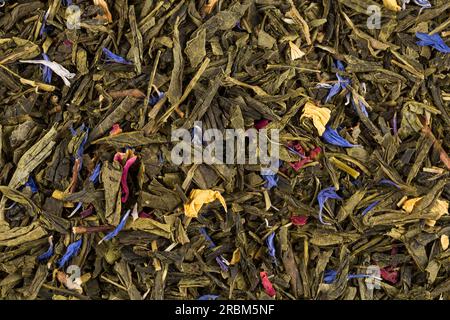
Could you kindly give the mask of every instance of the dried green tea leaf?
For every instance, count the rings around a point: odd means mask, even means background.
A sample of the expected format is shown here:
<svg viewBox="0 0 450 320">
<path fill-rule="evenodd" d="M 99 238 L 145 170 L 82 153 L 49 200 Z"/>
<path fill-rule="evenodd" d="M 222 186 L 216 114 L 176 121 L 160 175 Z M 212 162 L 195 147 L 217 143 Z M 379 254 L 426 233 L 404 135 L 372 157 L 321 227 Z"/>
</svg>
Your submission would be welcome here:
<svg viewBox="0 0 450 320">
<path fill-rule="evenodd" d="M 38 240 L 47 235 L 47 232 L 37 223 L 35 222 L 25 227 L 20 227 L 12 228 L 6 231 L 0 232 L 0 246 L 4 246 L 11 247 L 20 245 L 27 242 Z"/>
<path fill-rule="evenodd" d="M 195 36 L 186 43 L 186 47 L 184 51 L 188 58 L 192 67 L 195 68 L 201 63 L 206 55 L 206 29 L 201 29 Z"/>
<path fill-rule="evenodd" d="M 121 204 L 120 183 L 122 175 L 122 170 L 117 162 L 114 161 L 113 163 L 106 162 L 104 165 L 101 176 L 104 185 L 105 191 L 105 220 L 109 223 L 113 225 L 117 225 L 119 223 L 120 219 Z"/>
</svg>

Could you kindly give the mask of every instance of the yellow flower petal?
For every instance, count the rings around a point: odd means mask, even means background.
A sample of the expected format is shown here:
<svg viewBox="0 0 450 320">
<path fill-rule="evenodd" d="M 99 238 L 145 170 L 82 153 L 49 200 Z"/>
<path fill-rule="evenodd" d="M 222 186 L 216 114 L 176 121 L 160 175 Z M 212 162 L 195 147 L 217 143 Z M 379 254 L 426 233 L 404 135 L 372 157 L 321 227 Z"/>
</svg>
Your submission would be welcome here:
<svg viewBox="0 0 450 320">
<path fill-rule="evenodd" d="M 405 201 L 402 206 L 402 209 L 406 211 L 407 213 L 411 213 L 415 205 L 418 201 L 422 199 L 422 197 L 417 197 L 419 198 L 413 198 Z"/>
<path fill-rule="evenodd" d="M 108 5 L 105 0 L 95 0 L 93 1 L 94 5 L 98 6 L 102 8 L 104 12 L 104 15 L 109 23 L 110 23 L 113 21 L 112 16 L 109 9 Z"/>
<path fill-rule="evenodd" d="M 54 190 L 53 194 L 52 192 L 52 197 L 55 199 L 60 200 L 62 201 L 65 197 L 69 195 L 68 193 L 58 190 Z M 75 205 L 71 202 L 64 202 L 63 206 L 66 208 L 73 208 Z"/>
<path fill-rule="evenodd" d="M 291 53 L 291 60 L 295 60 L 303 57 L 306 54 L 291 41 L 289 42 Z"/>
<path fill-rule="evenodd" d="M 445 251 L 449 246 L 449 237 L 446 235 L 442 235 L 440 239 L 441 245 L 443 250 Z"/>
<path fill-rule="evenodd" d="M 190 194 L 190 201 L 184 205 L 185 215 L 189 217 L 197 217 L 199 212 L 203 205 L 214 201 L 217 199 L 220 201 L 226 212 L 227 212 L 227 207 L 224 199 L 218 191 L 214 191 L 209 189 L 205 190 L 199 189 L 193 189 Z"/>
<path fill-rule="evenodd" d="M 52 196 L 53 198 L 58 200 L 62 200 L 66 195 L 65 193 L 59 190 L 54 190 L 54 193 L 53 191 Z"/>
<path fill-rule="evenodd" d="M 307 118 L 311 118 L 313 121 L 314 126 L 315 126 L 318 131 L 319 135 L 322 136 L 325 130 L 325 126 L 328 122 L 330 120 L 331 112 L 332 111 L 327 108 L 321 108 L 317 106 L 310 102 L 307 102 L 304 107 L 304 111 L 300 119 L 300 120 L 305 117 Z"/>
<path fill-rule="evenodd" d="M 383 3 L 385 7 L 389 10 L 394 11 L 396 12 L 401 11 L 401 7 L 398 4 L 396 0 L 383 0 Z"/>
<path fill-rule="evenodd" d="M 438 199 L 433 207 L 430 209 L 432 213 L 436 214 L 437 216 L 436 220 L 432 219 L 426 219 L 425 222 L 428 226 L 434 226 L 437 220 L 439 220 L 443 215 L 448 214 L 449 207 L 449 203 L 448 202 L 444 200 Z"/>
<path fill-rule="evenodd" d="M 425 221 L 426 225 L 430 226 L 434 226 L 437 220 L 439 220 L 443 215 L 448 214 L 449 207 L 449 203 L 445 200 L 437 199 L 437 200 L 434 205 L 430 209 L 431 213 L 433 213 L 436 217 L 436 219 L 425 219 Z M 422 199 L 422 197 L 417 197 L 419 198 L 413 198 L 408 200 L 403 203 L 402 207 L 407 213 L 411 213 L 415 207 L 416 203 Z"/>
<path fill-rule="evenodd" d="M 235 249 L 232 256 L 232 261 L 231 259 L 230 265 L 234 265 L 240 262 L 240 249 L 238 248 L 236 249 Z"/>
</svg>

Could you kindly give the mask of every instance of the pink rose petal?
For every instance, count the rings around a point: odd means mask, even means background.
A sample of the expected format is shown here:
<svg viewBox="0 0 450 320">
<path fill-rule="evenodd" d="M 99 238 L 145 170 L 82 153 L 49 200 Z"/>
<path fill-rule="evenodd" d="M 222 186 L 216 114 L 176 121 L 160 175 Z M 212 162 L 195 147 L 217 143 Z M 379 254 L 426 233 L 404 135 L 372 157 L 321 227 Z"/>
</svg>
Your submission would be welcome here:
<svg viewBox="0 0 450 320">
<path fill-rule="evenodd" d="M 291 216 L 291 221 L 294 225 L 298 225 L 302 226 L 306 224 L 308 219 L 308 217 L 306 216 Z"/>
<path fill-rule="evenodd" d="M 390 267 L 391 266 L 380 269 L 380 271 L 381 277 L 385 280 L 393 284 L 397 283 L 398 282 L 399 272 Z"/>
<path fill-rule="evenodd" d="M 137 156 L 133 156 L 133 157 L 127 160 L 122 172 L 121 183 L 123 195 L 121 200 L 123 204 L 124 203 L 128 200 L 129 193 L 129 189 L 127 184 L 127 180 L 128 172 L 130 168 L 135 162 L 137 160 Z"/>
<path fill-rule="evenodd" d="M 260 275 L 262 282 L 262 284 L 267 294 L 272 297 L 276 295 L 276 292 L 272 284 L 268 278 L 267 272 L 262 271 L 261 273 L 260 271 Z"/>
<path fill-rule="evenodd" d="M 265 128 L 270 122 L 268 119 L 262 119 L 254 122 L 254 127 L 258 130 Z"/>
</svg>

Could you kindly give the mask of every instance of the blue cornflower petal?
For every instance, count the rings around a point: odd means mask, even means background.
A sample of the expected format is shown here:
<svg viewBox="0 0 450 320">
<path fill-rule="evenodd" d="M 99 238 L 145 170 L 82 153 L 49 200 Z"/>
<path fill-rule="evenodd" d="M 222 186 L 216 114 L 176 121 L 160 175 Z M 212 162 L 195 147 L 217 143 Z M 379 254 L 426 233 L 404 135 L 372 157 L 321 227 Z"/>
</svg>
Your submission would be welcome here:
<svg viewBox="0 0 450 320">
<path fill-rule="evenodd" d="M 414 3 L 424 8 L 430 8 L 432 7 L 431 3 L 427 0 L 414 0 Z"/>
<path fill-rule="evenodd" d="M 361 101 L 359 101 L 359 104 L 363 114 L 367 117 L 369 117 L 365 104 Z"/>
<path fill-rule="evenodd" d="M 325 224 L 330 225 L 330 223 L 325 223 L 322 218 L 322 213 L 325 203 L 328 199 L 333 199 L 342 200 L 342 199 L 336 192 L 335 187 L 329 187 L 324 189 L 319 192 L 317 198 L 319 205 L 319 219 L 322 224 Z"/>
<path fill-rule="evenodd" d="M 46 83 L 51 83 L 52 75 L 52 69 L 47 66 L 43 65 L 42 67 L 43 77 L 43 81 Z M 43 53 L 42 52 L 42 56 L 45 61 L 50 61 L 50 60 L 47 54 Z"/>
<path fill-rule="evenodd" d="M 39 32 L 39 36 L 42 37 L 42 36 L 47 29 L 46 26 L 46 24 L 50 10 L 47 10 L 47 11 L 44 16 L 43 19 L 41 27 Z M 45 60 L 45 57 L 44 58 Z"/>
<path fill-rule="evenodd" d="M 164 162 L 164 158 L 162 152 L 159 152 L 158 155 L 158 160 L 160 164 L 163 164 Z"/>
<path fill-rule="evenodd" d="M 349 86 L 351 82 L 350 80 L 346 78 L 339 75 L 339 73 L 335 73 L 338 80 L 338 83 L 334 84 L 331 88 L 325 100 L 325 103 L 328 103 L 335 95 L 339 94 L 340 91 L 343 90 Z M 336 62 L 335 66 L 338 70 L 342 71 L 346 70 L 342 62 L 338 60 L 336 60 Z"/>
<path fill-rule="evenodd" d="M 68 246 L 66 252 L 63 256 L 57 263 L 59 268 L 63 267 L 74 255 L 76 255 L 80 248 L 82 244 L 82 238 L 75 242 L 74 242 Z"/>
<path fill-rule="evenodd" d="M 323 281 L 324 279 L 324 283 L 329 284 L 333 283 L 336 279 L 337 275 L 337 271 L 333 270 L 327 270 L 326 272 L 325 270 Z M 348 280 L 352 279 L 363 278 L 367 278 L 372 277 L 372 275 L 366 274 L 349 274 L 347 277 Z"/>
<path fill-rule="evenodd" d="M 267 188 L 269 190 L 277 186 L 278 180 L 279 179 L 277 175 L 272 169 L 273 168 L 263 168 L 261 172 L 261 175 L 266 182 L 265 184 L 265 188 Z M 282 161 L 278 160 L 277 161 L 275 164 L 276 168 L 278 168 L 281 166 L 281 162 Z"/>
<path fill-rule="evenodd" d="M 422 46 L 430 46 L 439 51 L 443 53 L 450 53 L 450 47 L 447 46 L 442 38 L 437 33 L 432 35 L 431 35 L 424 33 L 416 32 L 416 37 L 421 40 L 417 42 L 417 45 Z"/>
<path fill-rule="evenodd" d="M 240 31 L 245 31 L 242 27 L 239 20 L 238 22 L 237 20 L 235 27 Z"/>
<path fill-rule="evenodd" d="M 219 295 L 215 295 L 207 294 L 208 295 L 203 295 L 198 298 L 197 300 L 215 300 L 220 297 Z"/>
<path fill-rule="evenodd" d="M 340 136 L 337 131 L 333 129 L 329 126 L 327 125 L 325 131 L 322 136 L 327 143 L 338 146 L 343 147 L 356 147 L 359 145 L 354 145 L 349 142 L 345 139 Z"/>
<path fill-rule="evenodd" d="M 376 201 L 370 204 L 367 208 L 363 210 L 362 215 L 363 217 L 366 214 L 380 203 L 379 199 L 378 201 Z"/>
<path fill-rule="evenodd" d="M 363 278 L 367 278 L 372 277 L 372 275 L 366 274 L 349 274 L 348 277 L 348 279 Z"/>
<path fill-rule="evenodd" d="M 225 260 L 222 256 L 218 256 L 217 258 L 216 256 L 216 260 L 222 270 L 226 272 L 227 270 L 228 272 L 228 267 L 226 263 L 225 264 Z"/>
<path fill-rule="evenodd" d="M 206 231 L 206 229 L 202 227 L 202 228 L 199 229 L 200 233 L 205 237 L 210 244 L 210 247 L 208 248 L 214 248 L 216 246 L 211 238 Z"/>
<path fill-rule="evenodd" d="M 323 279 L 326 284 L 330 284 L 334 282 L 336 278 L 337 274 L 337 271 L 333 270 L 328 270 L 324 272 L 324 277 Z"/>
<path fill-rule="evenodd" d="M 359 105 L 362 111 L 362 113 L 368 117 L 369 115 L 366 108 L 365 104 L 360 100 L 359 101 Z M 351 100 L 352 104 L 356 112 L 357 108 L 352 98 Z"/>
<path fill-rule="evenodd" d="M 337 73 L 336 72 L 336 76 L 342 89 L 345 89 L 349 84 L 350 86 L 351 81 L 349 79 L 342 77 Z"/>
<path fill-rule="evenodd" d="M 113 238 L 123 229 L 130 214 L 131 210 L 128 210 L 124 216 L 121 221 L 114 230 L 107 234 L 104 238 L 99 241 L 99 244 L 105 241 L 111 240 Z"/>
<path fill-rule="evenodd" d="M 345 69 L 345 67 L 342 61 L 338 60 L 336 60 L 336 68 L 341 71 L 344 71 Z"/>
<path fill-rule="evenodd" d="M 352 183 L 352 184 L 357 187 L 361 187 L 362 186 L 362 182 L 360 180 L 356 179 L 350 182 Z"/>
<path fill-rule="evenodd" d="M 49 247 L 46 252 L 38 256 L 37 260 L 40 262 L 46 261 L 51 257 L 53 256 L 54 252 L 54 246 L 52 241 L 52 237 L 50 237 L 49 240 Z"/>
<path fill-rule="evenodd" d="M 329 91 L 327 96 L 325 100 L 325 103 L 327 103 L 336 95 L 341 91 L 341 85 L 338 81 L 338 83 L 334 84 Z"/>
<path fill-rule="evenodd" d="M 51 245 L 46 252 L 42 254 L 37 258 L 39 262 L 41 262 L 46 261 L 52 257 L 54 253 L 53 246 L 54 245 Z"/>
<path fill-rule="evenodd" d="M 216 247 L 215 243 L 213 241 L 206 231 L 207 230 L 203 227 L 199 229 L 200 233 L 206 238 L 209 243 L 209 247 L 210 249 Z M 226 263 L 225 262 L 226 260 L 221 256 L 219 256 L 215 258 L 220 267 L 223 271 L 228 271 L 228 267 Z"/>
<path fill-rule="evenodd" d="M 152 106 L 156 105 L 165 95 L 165 93 L 164 92 L 160 92 L 156 95 L 158 96 L 154 96 L 150 97 L 149 101 L 149 105 Z"/>
<path fill-rule="evenodd" d="M 89 128 L 83 128 L 85 132 L 85 134 L 82 141 L 81 142 L 77 151 L 77 158 L 82 158 L 84 151 L 85 144 L 87 143 L 88 138 Z"/>
<path fill-rule="evenodd" d="M 120 56 L 113 53 L 109 50 L 106 48 L 102 48 L 103 52 L 107 57 L 107 59 L 106 61 L 110 62 L 114 62 L 124 64 L 132 64 L 132 62 L 127 61 L 127 60 Z"/>
<path fill-rule="evenodd" d="M 76 212 L 78 212 L 82 207 L 82 202 L 78 202 L 77 206 L 76 207 L 71 213 L 68 217 L 69 218 L 76 214 Z"/>
<path fill-rule="evenodd" d="M 62 4 L 65 6 L 69 6 L 72 5 L 72 0 L 62 0 Z"/>
<path fill-rule="evenodd" d="M 90 181 L 95 184 L 98 180 L 99 174 L 100 176 L 101 168 L 101 163 L 99 162 L 94 169 L 94 170 L 91 174 L 89 178 L 89 182 Z"/>
<path fill-rule="evenodd" d="M 285 146 L 288 150 L 295 154 L 299 156 L 303 159 L 307 157 L 303 154 L 302 154 L 296 150 L 291 147 L 287 146 Z"/>
<path fill-rule="evenodd" d="M 400 189 L 400 186 L 394 182 L 388 179 L 381 179 L 378 183 L 380 184 L 393 186 L 399 189 Z"/>
<path fill-rule="evenodd" d="M 36 184 L 31 175 L 30 175 L 28 180 L 26 184 L 24 185 L 30 188 L 32 192 L 33 193 L 34 193 L 38 192 L 38 188 Z"/>
<path fill-rule="evenodd" d="M 276 260 L 276 251 L 275 247 L 274 242 L 275 233 L 273 231 L 268 237 L 266 240 L 266 241 L 269 251 L 270 256 L 275 260 Z"/>
<path fill-rule="evenodd" d="M 278 177 L 277 175 L 262 175 L 263 179 L 266 181 L 265 186 L 268 190 L 272 189 L 273 187 L 277 187 Z"/>
<path fill-rule="evenodd" d="M 82 168 L 83 163 L 82 162 L 84 152 L 84 148 L 87 142 L 89 134 L 89 129 L 84 123 L 76 130 L 75 130 L 71 127 L 70 126 L 71 133 L 73 137 L 77 136 L 78 132 L 81 132 L 81 134 L 84 134 L 83 140 L 80 143 L 75 155 L 75 159 L 77 159 L 80 161 L 80 165 L 78 169 L 78 172 L 80 172 Z"/>
</svg>

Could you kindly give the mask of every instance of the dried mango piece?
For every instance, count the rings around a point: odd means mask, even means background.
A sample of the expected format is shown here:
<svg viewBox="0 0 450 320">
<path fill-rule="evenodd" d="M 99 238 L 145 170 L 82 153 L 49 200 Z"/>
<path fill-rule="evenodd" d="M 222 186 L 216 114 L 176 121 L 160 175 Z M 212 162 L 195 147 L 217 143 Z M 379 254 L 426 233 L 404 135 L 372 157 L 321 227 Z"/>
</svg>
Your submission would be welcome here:
<svg viewBox="0 0 450 320">
<path fill-rule="evenodd" d="M 199 189 L 193 189 L 190 194 L 190 202 L 184 205 L 185 215 L 189 217 L 197 217 L 200 210 L 203 205 L 204 204 L 212 202 L 218 199 L 221 203 L 226 212 L 227 210 L 226 204 L 224 199 L 218 191 L 214 191 L 209 189 L 205 190 Z"/>
</svg>

